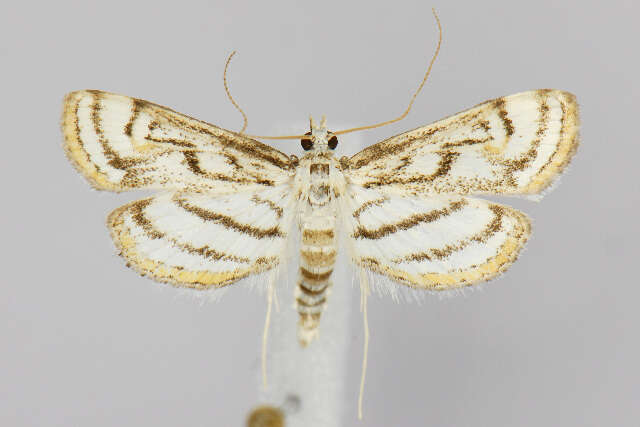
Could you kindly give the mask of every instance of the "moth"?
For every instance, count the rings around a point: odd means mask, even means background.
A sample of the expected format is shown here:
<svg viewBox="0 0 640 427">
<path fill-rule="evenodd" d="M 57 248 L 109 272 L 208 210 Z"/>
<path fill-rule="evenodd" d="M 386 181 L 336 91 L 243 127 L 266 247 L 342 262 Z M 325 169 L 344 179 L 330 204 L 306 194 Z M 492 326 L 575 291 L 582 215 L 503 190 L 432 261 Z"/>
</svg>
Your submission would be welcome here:
<svg viewBox="0 0 640 427">
<path fill-rule="evenodd" d="M 514 208 L 475 197 L 482 194 L 534 196 L 542 193 L 566 167 L 578 147 L 578 109 L 574 95 L 558 90 L 535 90 L 491 100 L 437 122 L 392 137 L 367 148 L 349 158 L 335 156 L 339 134 L 328 129 L 324 118 L 319 124 L 311 120 L 310 132 L 301 139 L 301 156 L 289 156 L 242 133 L 226 130 L 144 100 L 93 90 L 81 90 L 65 96 L 62 123 L 65 151 L 73 164 L 95 189 L 119 192 L 140 189 L 162 190 L 157 195 L 129 203 L 113 211 L 106 220 L 113 240 L 130 267 L 155 280 L 193 289 L 222 288 L 246 277 L 276 269 L 283 262 L 293 235 L 300 239 L 300 266 L 294 301 L 299 314 L 298 339 L 304 347 L 316 337 L 321 316 L 328 303 L 333 269 L 338 253 L 338 237 L 342 235 L 343 251 L 358 269 L 382 275 L 402 285 L 417 289 L 442 290 L 464 287 L 496 277 L 514 262 L 530 234 L 530 220 Z"/>
<path fill-rule="evenodd" d="M 157 281 L 194 289 L 222 288 L 250 276 L 268 272 L 269 302 L 262 346 L 262 375 L 266 386 L 266 342 L 277 271 L 285 268 L 288 251 L 296 239 L 299 244 L 299 269 L 294 298 L 299 317 L 297 332 L 299 343 L 305 347 L 316 338 L 322 314 L 327 306 L 339 247 L 359 272 L 364 320 L 364 355 L 357 414 L 361 419 L 369 335 L 366 303 L 369 290 L 369 273 L 381 275 L 402 286 L 427 290 L 446 290 L 469 286 L 498 276 L 514 262 L 532 232 L 527 215 L 511 207 L 475 197 L 485 195 L 507 195 L 540 198 L 566 168 L 578 147 L 579 115 L 575 96 L 565 91 L 546 89 L 529 91 L 494 99 L 439 121 L 380 141 L 349 158 L 334 155 L 341 134 L 383 126 L 405 118 L 426 81 L 442 43 L 442 28 L 436 10 L 432 10 L 439 29 L 439 42 L 423 79 L 402 116 L 385 122 L 339 131 L 328 130 L 325 117 L 319 124 L 310 119 L 310 131 L 303 135 L 279 137 L 253 137 L 244 133 L 248 119 L 229 92 L 226 75 L 233 52 L 227 59 L 223 83 L 228 97 L 245 119 L 241 132 L 229 131 L 144 100 L 96 90 L 73 91 L 64 98 L 62 121 L 64 148 L 70 161 L 95 189 L 119 192 L 140 189 L 160 190 L 157 195 L 130 203 L 113 211 L 106 220 L 113 240 L 130 267 Z M 301 156 L 287 155 L 255 139 L 301 139 Z"/>
</svg>

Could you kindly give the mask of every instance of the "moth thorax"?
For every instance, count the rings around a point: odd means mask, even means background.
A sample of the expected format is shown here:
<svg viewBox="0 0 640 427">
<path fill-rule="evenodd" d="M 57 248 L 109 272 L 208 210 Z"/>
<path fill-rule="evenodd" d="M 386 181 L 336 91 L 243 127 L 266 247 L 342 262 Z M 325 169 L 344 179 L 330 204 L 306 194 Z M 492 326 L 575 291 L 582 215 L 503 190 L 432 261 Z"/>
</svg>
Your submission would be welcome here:
<svg viewBox="0 0 640 427">
<path fill-rule="evenodd" d="M 330 166 L 328 162 L 317 162 L 311 164 L 309 171 L 312 179 L 317 178 L 325 178 L 329 176 L 329 170 Z"/>
</svg>

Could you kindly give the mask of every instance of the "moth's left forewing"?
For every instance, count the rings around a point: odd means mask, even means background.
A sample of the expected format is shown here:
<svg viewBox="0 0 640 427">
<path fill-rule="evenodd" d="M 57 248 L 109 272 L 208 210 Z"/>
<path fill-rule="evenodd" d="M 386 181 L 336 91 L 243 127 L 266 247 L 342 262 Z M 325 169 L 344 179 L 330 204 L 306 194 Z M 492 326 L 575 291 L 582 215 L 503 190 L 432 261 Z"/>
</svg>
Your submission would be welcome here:
<svg viewBox="0 0 640 427">
<path fill-rule="evenodd" d="M 450 193 L 461 194 L 537 194 L 547 188 L 566 167 L 577 149 L 579 120 L 577 104 L 573 95 L 558 90 L 536 90 L 495 99 L 429 125 L 396 136 L 367 148 L 344 162 L 346 175 L 350 183 L 389 194 L 418 195 Z"/>
</svg>

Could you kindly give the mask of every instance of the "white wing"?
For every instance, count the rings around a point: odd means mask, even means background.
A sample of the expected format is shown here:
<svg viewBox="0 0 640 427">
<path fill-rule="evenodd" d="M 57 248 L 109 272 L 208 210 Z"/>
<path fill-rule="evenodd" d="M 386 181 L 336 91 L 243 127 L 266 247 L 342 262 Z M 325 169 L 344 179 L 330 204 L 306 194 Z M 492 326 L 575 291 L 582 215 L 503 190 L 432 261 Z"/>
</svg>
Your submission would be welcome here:
<svg viewBox="0 0 640 427">
<path fill-rule="evenodd" d="M 244 136 L 183 115 L 161 106 L 143 100 L 97 91 L 79 91 L 68 94 L 64 101 L 62 124 L 65 150 L 70 160 L 96 189 L 121 191 L 138 188 L 208 191 L 214 194 L 223 194 L 238 191 L 258 191 L 279 185 L 289 180 L 295 171 L 296 157 L 290 158 L 276 149 Z"/>
<path fill-rule="evenodd" d="M 493 278 L 514 262 L 530 233 L 530 222 L 524 214 L 512 208 L 482 200 L 456 195 L 435 195 L 429 198 L 386 195 L 379 192 L 351 186 L 343 208 L 348 212 L 343 222 L 346 228 L 352 261 L 357 265 L 388 277 L 403 284 L 418 288 L 438 290 L 466 286 Z"/>
<path fill-rule="evenodd" d="M 282 261 L 293 219 L 291 214 L 294 210 L 289 186 L 284 185 L 258 193 L 242 193 L 214 198 L 205 193 L 188 193 L 180 192 L 166 193 L 127 204 L 113 211 L 108 218 L 108 225 L 115 243 L 128 264 L 139 272 L 156 280 L 182 286 L 202 289 L 227 285 L 247 276 L 274 268 Z"/>
<path fill-rule="evenodd" d="M 440 121 L 396 136 L 367 148 L 350 158 L 341 160 L 350 183 L 387 194 L 418 195 L 450 193 L 459 194 L 536 194 L 548 187 L 556 176 L 564 170 L 577 148 L 579 119 L 575 97 L 569 93 L 555 90 L 536 90 L 492 100 Z"/>
</svg>

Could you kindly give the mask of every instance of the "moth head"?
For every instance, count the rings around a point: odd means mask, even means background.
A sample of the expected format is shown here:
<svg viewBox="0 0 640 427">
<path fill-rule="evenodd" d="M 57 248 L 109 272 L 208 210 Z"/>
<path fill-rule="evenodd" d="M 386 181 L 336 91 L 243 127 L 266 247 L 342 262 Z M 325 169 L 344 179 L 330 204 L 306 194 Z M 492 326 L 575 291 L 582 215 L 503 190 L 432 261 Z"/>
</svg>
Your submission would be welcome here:
<svg viewBox="0 0 640 427">
<path fill-rule="evenodd" d="M 305 133 L 305 138 L 301 139 L 302 148 L 306 151 L 314 150 L 319 151 L 323 151 L 334 150 L 338 144 L 337 136 L 326 129 L 326 118 L 323 116 L 319 127 L 314 120 L 310 117 L 310 132 Z"/>
</svg>

